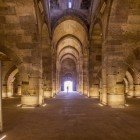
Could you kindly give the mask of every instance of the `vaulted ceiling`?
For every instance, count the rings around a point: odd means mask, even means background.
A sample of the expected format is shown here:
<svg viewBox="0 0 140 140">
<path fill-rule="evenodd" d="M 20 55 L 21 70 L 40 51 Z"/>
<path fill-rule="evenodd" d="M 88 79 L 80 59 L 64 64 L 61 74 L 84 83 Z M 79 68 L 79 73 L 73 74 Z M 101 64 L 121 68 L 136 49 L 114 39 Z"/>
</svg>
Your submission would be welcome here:
<svg viewBox="0 0 140 140">
<path fill-rule="evenodd" d="M 49 16 L 51 23 L 51 27 L 53 28 L 58 20 L 63 17 L 66 16 L 76 16 L 82 20 L 88 28 L 90 25 L 91 19 L 92 19 L 97 11 L 98 7 L 105 1 L 103 0 L 43 0 L 44 6 L 46 10 L 47 8 L 45 15 L 48 16 Z"/>
</svg>

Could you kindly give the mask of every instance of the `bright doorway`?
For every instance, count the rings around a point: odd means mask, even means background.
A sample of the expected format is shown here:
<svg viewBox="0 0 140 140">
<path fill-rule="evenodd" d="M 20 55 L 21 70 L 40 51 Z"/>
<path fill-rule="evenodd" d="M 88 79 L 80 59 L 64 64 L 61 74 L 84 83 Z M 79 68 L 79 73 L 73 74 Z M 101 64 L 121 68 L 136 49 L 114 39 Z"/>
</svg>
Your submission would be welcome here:
<svg viewBox="0 0 140 140">
<path fill-rule="evenodd" d="M 73 91 L 73 82 L 71 81 L 65 81 L 64 84 L 64 92 L 68 92 L 66 91 L 71 92 Z"/>
</svg>

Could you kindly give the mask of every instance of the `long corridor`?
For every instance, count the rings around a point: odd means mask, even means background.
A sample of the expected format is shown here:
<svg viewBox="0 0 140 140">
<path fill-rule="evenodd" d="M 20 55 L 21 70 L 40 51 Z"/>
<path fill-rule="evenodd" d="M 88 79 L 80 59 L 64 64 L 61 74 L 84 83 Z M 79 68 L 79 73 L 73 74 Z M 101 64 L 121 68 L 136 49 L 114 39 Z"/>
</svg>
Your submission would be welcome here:
<svg viewBox="0 0 140 140">
<path fill-rule="evenodd" d="M 139 99 L 134 99 L 128 100 L 129 106 L 125 108 L 121 109 L 115 109 L 105 106 L 100 106 L 97 99 L 88 98 L 78 93 L 60 93 L 60 94 L 51 99 L 46 99 L 45 101 L 47 105 L 44 107 L 40 107 L 33 109 L 24 109 L 15 106 L 21 101 L 17 98 L 9 99 L 4 99 L 3 102 L 4 124 L 4 128 L 5 132 L 2 134 L 0 136 L 5 135 L 7 137 L 3 140 L 140 140 L 140 124 L 139 120 L 140 116 L 140 110 L 139 112 L 140 104 Z"/>
</svg>

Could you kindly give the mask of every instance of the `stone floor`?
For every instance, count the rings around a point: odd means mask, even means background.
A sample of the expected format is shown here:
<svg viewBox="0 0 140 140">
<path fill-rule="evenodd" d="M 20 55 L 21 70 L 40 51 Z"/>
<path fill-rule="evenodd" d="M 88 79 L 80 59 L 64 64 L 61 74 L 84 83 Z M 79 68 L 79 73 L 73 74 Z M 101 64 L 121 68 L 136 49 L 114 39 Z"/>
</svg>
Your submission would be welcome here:
<svg viewBox="0 0 140 140">
<path fill-rule="evenodd" d="M 4 128 L 5 132 L 2 134 L 0 134 L 0 137 L 6 134 L 8 136 L 3 140 L 140 140 L 140 99 L 128 99 L 127 102 L 129 105 L 128 107 L 121 109 L 113 109 L 109 107 L 105 106 L 103 107 L 98 105 L 98 100 L 92 99 L 87 98 L 82 95 L 74 93 L 70 93 L 66 94 L 62 92 L 61 94 L 52 99 L 46 99 L 47 106 L 39 108 L 33 109 L 22 109 L 15 106 L 20 102 L 19 98 L 8 99 L 4 99 L 3 102 Z"/>
</svg>

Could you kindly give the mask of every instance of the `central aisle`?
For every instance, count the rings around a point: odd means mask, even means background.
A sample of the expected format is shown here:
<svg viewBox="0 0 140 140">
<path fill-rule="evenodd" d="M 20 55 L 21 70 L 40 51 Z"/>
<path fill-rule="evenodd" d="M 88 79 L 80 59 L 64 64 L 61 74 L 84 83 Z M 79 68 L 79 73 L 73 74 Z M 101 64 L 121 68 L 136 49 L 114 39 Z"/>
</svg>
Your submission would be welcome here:
<svg viewBox="0 0 140 140">
<path fill-rule="evenodd" d="M 77 92 L 67 92 L 69 93 L 65 92 L 61 92 L 59 93 L 54 97 L 57 99 L 85 99 L 85 96 Z"/>
<path fill-rule="evenodd" d="M 25 109 L 17 108 L 16 106 L 20 100 L 14 99 L 8 99 L 4 100 L 4 126 L 5 134 L 8 136 L 3 140 L 128 140 L 132 138 L 136 140 L 140 139 L 140 133 L 139 135 L 140 125 L 139 118 L 140 116 L 139 111 L 140 103 L 135 98 L 134 103 L 136 102 L 137 106 L 133 107 L 129 107 L 124 109 L 114 109 L 107 107 L 103 107 L 99 106 L 98 100 L 87 98 L 84 96 L 77 93 L 72 92 L 67 94 L 65 93 L 61 93 L 55 96 L 55 98 L 50 99 L 46 99 L 45 101 L 47 105 L 46 107 L 41 107 L 33 109 Z M 125 137 L 127 133 L 127 138 Z"/>
</svg>

